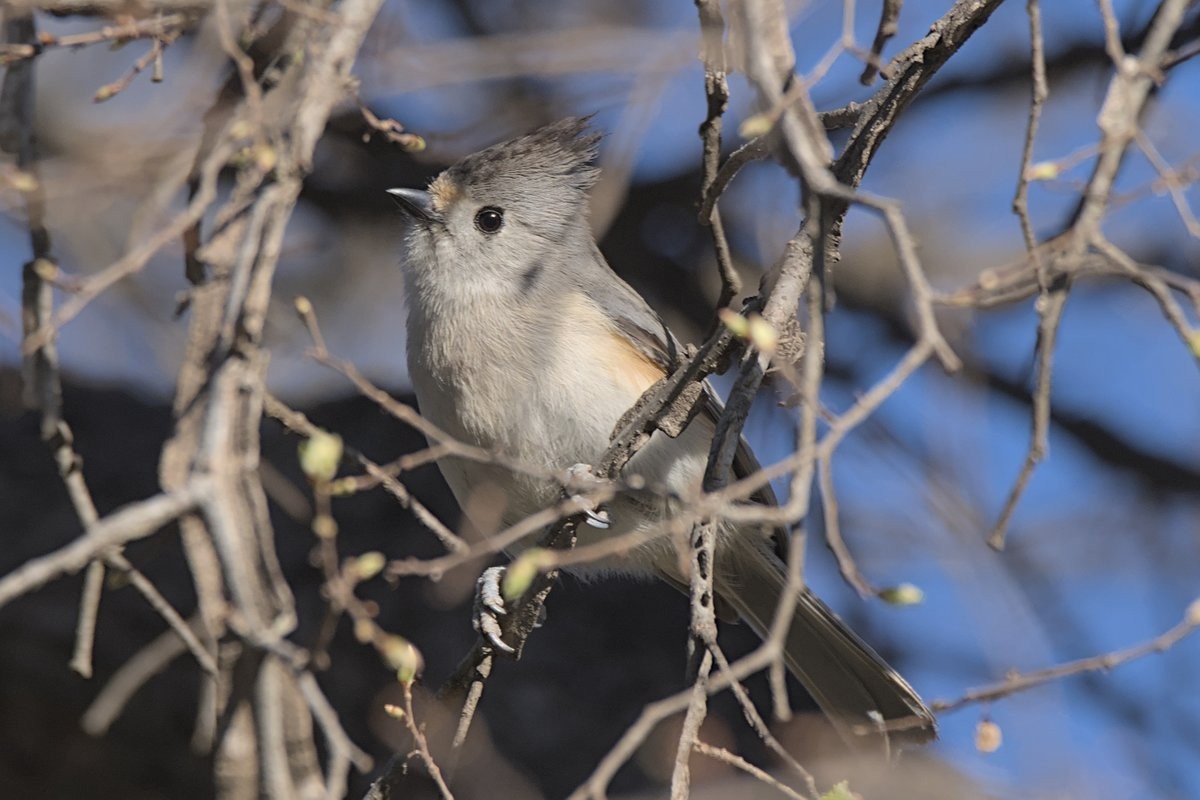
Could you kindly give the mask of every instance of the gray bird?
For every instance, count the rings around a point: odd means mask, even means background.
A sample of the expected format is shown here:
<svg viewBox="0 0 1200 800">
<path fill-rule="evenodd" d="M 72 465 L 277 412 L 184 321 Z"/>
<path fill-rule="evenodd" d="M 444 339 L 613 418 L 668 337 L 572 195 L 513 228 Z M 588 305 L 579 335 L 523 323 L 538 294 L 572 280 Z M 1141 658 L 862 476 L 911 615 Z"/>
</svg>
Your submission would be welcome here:
<svg viewBox="0 0 1200 800">
<path fill-rule="evenodd" d="M 402 262 L 407 298 L 408 365 L 421 414 L 455 438 L 539 469 L 561 471 L 578 464 L 595 464 L 609 443 L 616 423 L 647 389 L 674 368 L 679 344 L 649 305 L 611 270 L 593 240 L 587 216 L 588 192 L 599 174 L 594 164 L 599 136 L 588 132 L 586 119 L 570 118 L 470 155 L 437 176 L 426 190 L 391 189 L 409 219 Z M 800 597 L 786 641 L 785 663 L 846 738 L 852 729 L 905 719 L 908 724 L 890 740 L 925 741 L 935 736 L 934 718 L 913 689 L 814 595 L 806 591 Z M 720 616 L 744 619 L 762 637 L 769 630 L 784 584 L 788 530 L 722 524 L 716 546 L 714 580 Z M 457 500 L 482 530 L 512 524 L 559 501 L 561 488 L 551 480 L 493 465 L 446 457 L 438 463 Z M 702 410 L 676 439 L 658 432 L 624 470 L 685 498 L 699 490 L 721 403 L 707 386 Z M 657 535 L 630 551 L 582 569 L 587 572 L 655 576 L 685 590 L 689 582 L 670 537 Z M 657 531 L 672 507 L 665 498 L 650 503 L 644 495 L 619 495 L 606 509 L 610 527 L 580 525 L 580 545 L 636 530 Z M 757 471 L 758 463 L 743 440 L 735 460 L 735 478 Z M 472 500 L 481 491 L 504 499 L 497 513 Z M 769 486 L 754 499 L 774 505 Z"/>
</svg>

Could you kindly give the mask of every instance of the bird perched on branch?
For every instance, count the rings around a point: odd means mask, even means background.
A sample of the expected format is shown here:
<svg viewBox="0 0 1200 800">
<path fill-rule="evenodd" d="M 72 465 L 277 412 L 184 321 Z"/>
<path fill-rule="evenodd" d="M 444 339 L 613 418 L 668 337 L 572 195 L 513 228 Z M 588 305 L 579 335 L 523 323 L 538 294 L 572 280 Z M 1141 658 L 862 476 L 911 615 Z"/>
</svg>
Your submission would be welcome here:
<svg viewBox="0 0 1200 800">
<path fill-rule="evenodd" d="M 481 528 L 512 524 L 560 501 L 561 487 L 544 473 L 597 462 L 608 446 L 616 424 L 645 391 L 673 370 L 681 348 L 655 311 L 609 267 L 592 238 L 587 215 L 588 193 L 599 173 L 594 164 L 599 136 L 587 131 L 587 119 L 570 118 L 470 155 L 441 173 L 426 190 L 391 189 L 408 218 L 403 264 L 408 308 L 408 363 L 421 414 L 454 438 L 539 469 L 526 471 L 449 456 L 438 463 L 457 500 L 468 513 L 485 514 L 471 497 L 484 490 L 504 499 L 497 519 L 475 523 Z M 864 729 L 905 741 L 926 741 L 936 734 L 932 715 L 912 688 L 815 596 L 805 589 L 800 595 L 785 643 L 785 664 L 847 738 Z M 660 532 L 678 499 L 697 495 L 722 404 L 706 385 L 699 412 L 675 439 L 657 431 L 624 470 L 672 491 L 663 494 L 621 493 L 606 506 L 608 524 L 580 525 L 580 544 L 643 530 L 647 537 L 629 552 L 604 559 L 586 569 L 653 576 L 684 589 L 690 582 L 672 539 Z M 765 637 L 786 583 L 787 529 L 725 523 L 719 525 L 713 576 L 718 617 L 741 618 Z M 750 474 L 760 468 L 743 440 L 734 463 L 734 478 Z M 754 499 L 774 504 L 769 486 Z M 494 590 L 488 604 L 500 602 Z"/>
</svg>

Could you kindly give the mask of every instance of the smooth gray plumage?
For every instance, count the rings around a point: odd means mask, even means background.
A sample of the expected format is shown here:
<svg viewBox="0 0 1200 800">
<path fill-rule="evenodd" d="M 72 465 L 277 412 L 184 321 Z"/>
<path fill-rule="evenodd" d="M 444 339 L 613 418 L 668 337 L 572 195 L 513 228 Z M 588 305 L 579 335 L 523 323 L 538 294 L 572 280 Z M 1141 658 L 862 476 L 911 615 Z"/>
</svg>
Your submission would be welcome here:
<svg viewBox="0 0 1200 800">
<path fill-rule="evenodd" d="M 679 345 L 646 301 L 612 272 L 593 241 L 587 218 L 587 194 L 598 174 L 594 164 L 598 136 L 586 132 L 587 120 L 568 119 L 468 156 L 438 176 L 426 191 L 393 190 L 410 219 L 403 262 L 408 304 L 408 364 L 422 414 L 456 438 L 538 467 L 559 470 L 599 460 L 620 417 L 648 387 L 674 367 Z M 935 736 L 933 717 L 913 690 L 815 596 L 806 591 L 799 601 L 786 643 L 786 664 L 846 737 L 853 726 L 912 717 L 917 724 L 891 739 L 923 741 Z M 768 630 L 784 585 L 787 532 L 725 525 L 718 536 L 714 577 L 719 610 L 733 609 L 762 636 Z M 559 500 L 556 485 L 491 465 L 444 458 L 439 464 L 454 494 L 482 531 L 509 525 Z M 685 497 L 699 488 L 720 403 L 707 387 L 705 408 L 676 440 L 657 433 L 626 468 Z M 659 536 L 622 557 L 605 560 L 584 570 L 655 575 L 679 587 L 688 585 L 674 545 Z M 610 504 L 611 530 L 582 527 L 583 543 L 652 526 L 670 511 L 665 502 L 622 496 Z M 738 477 L 759 467 L 743 441 L 734 466 Z M 754 499 L 774 504 L 769 488 Z"/>
</svg>

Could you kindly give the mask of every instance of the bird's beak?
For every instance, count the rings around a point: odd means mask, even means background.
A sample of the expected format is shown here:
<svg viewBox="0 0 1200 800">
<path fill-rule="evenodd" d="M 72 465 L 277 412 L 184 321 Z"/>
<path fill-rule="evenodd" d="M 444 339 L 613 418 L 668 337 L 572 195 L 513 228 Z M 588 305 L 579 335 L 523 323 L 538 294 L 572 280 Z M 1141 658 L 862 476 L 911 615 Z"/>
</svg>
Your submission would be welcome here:
<svg viewBox="0 0 1200 800">
<path fill-rule="evenodd" d="M 402 210 L 416 221 L 428 223 L 441 221 L 441 215 L 433 208 L 431 195 L 427 191 L 407 188 L 391 188 L 386 191 L 393 196 Z"/>
</svg>

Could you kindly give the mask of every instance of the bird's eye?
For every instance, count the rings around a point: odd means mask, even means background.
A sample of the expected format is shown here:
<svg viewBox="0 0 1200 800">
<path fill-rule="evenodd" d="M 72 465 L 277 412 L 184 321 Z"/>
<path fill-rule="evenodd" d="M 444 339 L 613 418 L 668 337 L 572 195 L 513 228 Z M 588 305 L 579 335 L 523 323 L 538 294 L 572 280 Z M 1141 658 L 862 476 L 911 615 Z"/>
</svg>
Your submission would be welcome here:
<svg viewBox="0 0 1200 800">
<path fill-rule="evenodd" d="M 482 232 L 488 234 L 496 233 L 502 228 L 504 221 L 503 210 L 499 208 L 491 206 L 487 206 L 478 211 L 474 219 L 475 226 Z"/>
</svg>

